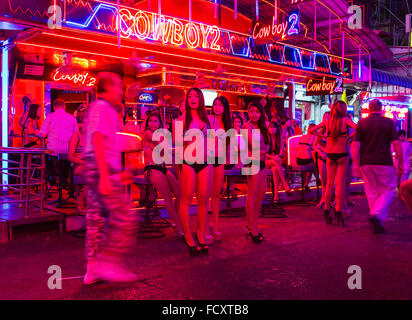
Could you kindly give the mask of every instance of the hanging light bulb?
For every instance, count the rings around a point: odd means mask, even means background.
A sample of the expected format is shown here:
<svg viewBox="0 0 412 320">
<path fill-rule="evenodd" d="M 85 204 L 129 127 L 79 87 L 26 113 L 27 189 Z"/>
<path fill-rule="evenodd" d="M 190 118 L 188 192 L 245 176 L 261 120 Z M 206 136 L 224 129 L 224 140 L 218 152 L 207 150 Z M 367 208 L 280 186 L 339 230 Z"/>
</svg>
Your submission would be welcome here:
<svg viewBox="0 0 412 320">
<path fill-rule="evenodd" d="M 215 12 L 214 17 L 216 20 L 217 16 L 218 10 L 217 0 L 214 0 L 215 6 Z"/>
<path fill-rule="evenodd" d="M 234 0 L 234 16 L 236 20 L 237 18 L 237 0 Z"/>
</svg>

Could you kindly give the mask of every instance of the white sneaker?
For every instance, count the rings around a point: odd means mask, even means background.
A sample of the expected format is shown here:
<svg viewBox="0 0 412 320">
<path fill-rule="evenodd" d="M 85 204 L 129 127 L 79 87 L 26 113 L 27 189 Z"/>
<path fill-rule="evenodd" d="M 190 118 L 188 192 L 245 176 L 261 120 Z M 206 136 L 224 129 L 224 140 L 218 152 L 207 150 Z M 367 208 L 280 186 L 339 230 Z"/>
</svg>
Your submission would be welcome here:
<svg viewBox="0 0 412 320">
<path fill-rule="evenodd" d="M 96 283 L 102 281 L 98 271 L 98 263 L 96 262 L 97 263 L 88 264 L 87 267 L 87 271 L 84 277 L 83 282 L 84 285 L 91 285 Z"/>
<path fill-rule="evenodd" d="M 134 273 L 129 271 L 125 268 L 117 264 L 111 263 L 104 263 L 104 262 L 99 264 L 98 274 L 100 279 L 103 280 L 110 282 L 133 282 L 138 280 L 138 276 Z"/>
</svg>

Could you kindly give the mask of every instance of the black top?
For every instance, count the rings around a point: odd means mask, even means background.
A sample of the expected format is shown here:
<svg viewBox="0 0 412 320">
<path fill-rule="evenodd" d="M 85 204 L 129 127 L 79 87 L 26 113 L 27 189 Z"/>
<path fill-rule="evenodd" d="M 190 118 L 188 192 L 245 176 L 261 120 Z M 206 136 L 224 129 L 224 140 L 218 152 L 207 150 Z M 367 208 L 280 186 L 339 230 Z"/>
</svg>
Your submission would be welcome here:
<svg viewBox="0 0 412 320">
<path fill-rule="evenodd" d="M 361 119 L 357 124 L 355 136 L 355 141 L 360 142 L 360 165 L 379 165 L 392 166 L 393 162 L 391 152 L 391 142 L 396 140 L 396 129 L 393 120 L 376 113 L 371 113 L 368 118 Z"/>
</svg>

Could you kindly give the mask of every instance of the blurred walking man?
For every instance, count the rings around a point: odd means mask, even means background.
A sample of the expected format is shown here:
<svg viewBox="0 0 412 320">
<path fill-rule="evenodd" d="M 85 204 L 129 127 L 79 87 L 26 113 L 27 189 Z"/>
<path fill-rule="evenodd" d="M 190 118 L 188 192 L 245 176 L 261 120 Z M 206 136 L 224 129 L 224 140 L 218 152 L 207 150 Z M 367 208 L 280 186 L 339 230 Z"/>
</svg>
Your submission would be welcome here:
<svg viewBox="0 0 412 320">
<path fill-rule="evenodd" d="M 385 231 L 382 224 L 387 218 L 389 211 L 389 207 L 396 193 L 397 181 L 391 153 L 391 142 L 393 144 L 396 156 L 401 164 L 399 170 L 403 171 L 403 167 L 402 154 L 399 143 L 396 139 L 396 129 L 393 120 L 386 118 L 382 116 L 382 105 L 380 101 L 376 99 L 369 102 L 369 117 L 360 120 L 356 126 L 355 140 L 352 144 L 353 166 L 353 173 L 356 178 L 361 175 L 364 181 L 365 192 L 367 197 L 371 216 L 370 221 L 373 227 L 373 233 L 384 233 Z"/>
<path fill-rule="evenodd" d="M 130 202 L 126 200 L 124 192 L 124 184 L 128 178 L 126 173 L 121 171 L 121 154 L 116 143 L 116 132 L 120 131 L 121 125 L 118 107 L 121 103 L 122 93 L 122 82 L 118 75 L 111 73 L 101 73 L 97 87 L 98 100 L 92 103 L 88 109 L 84 124 L 85 143 L 84 156 L 86 172 L 87 222 L 86 247 L 87 255 L 87 272 L 84 278 L 84 284 L 92 284 L 99 281 L 124 282 L 136 281 L 137 276 L 126 269 L 125 255 L 134 246 L 136 237 L 137 217 L 130 208 Z"/>
</svg>

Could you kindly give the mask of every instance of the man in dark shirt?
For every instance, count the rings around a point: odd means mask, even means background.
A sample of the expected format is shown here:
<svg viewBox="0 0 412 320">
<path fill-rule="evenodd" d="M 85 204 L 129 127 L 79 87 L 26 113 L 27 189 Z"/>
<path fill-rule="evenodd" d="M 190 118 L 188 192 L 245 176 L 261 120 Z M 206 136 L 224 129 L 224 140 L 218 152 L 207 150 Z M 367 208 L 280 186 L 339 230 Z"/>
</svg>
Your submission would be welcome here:
<svg viewBox="0 0 412 320">
<path fill-rule="evenodd" d="M 352 151 L 354 163 L 353 166 L 354 176 L 358 177 L 361 175 L 365 183 L 365 192 L 368 200 L 371 217 L 370 221 L 373 227 L 374 233 L 385 233 L 382 224 L 387 218 L 390 205 L 396 192 L 396 176 L 391 153 L 391 143 L 393 143 L 396 157 L 402 158 L 400 146 L 396 138 L 396 129 L 393 121 L 382 116 L 382 105 L 380 101 L 376 99 L 369 102 L 369 117 L 360 120 L 357 125 L 355 136 L 355 140 L 352 145 Z M 397 170 L 403 170 L 402 167 Z"/>
</svg>

